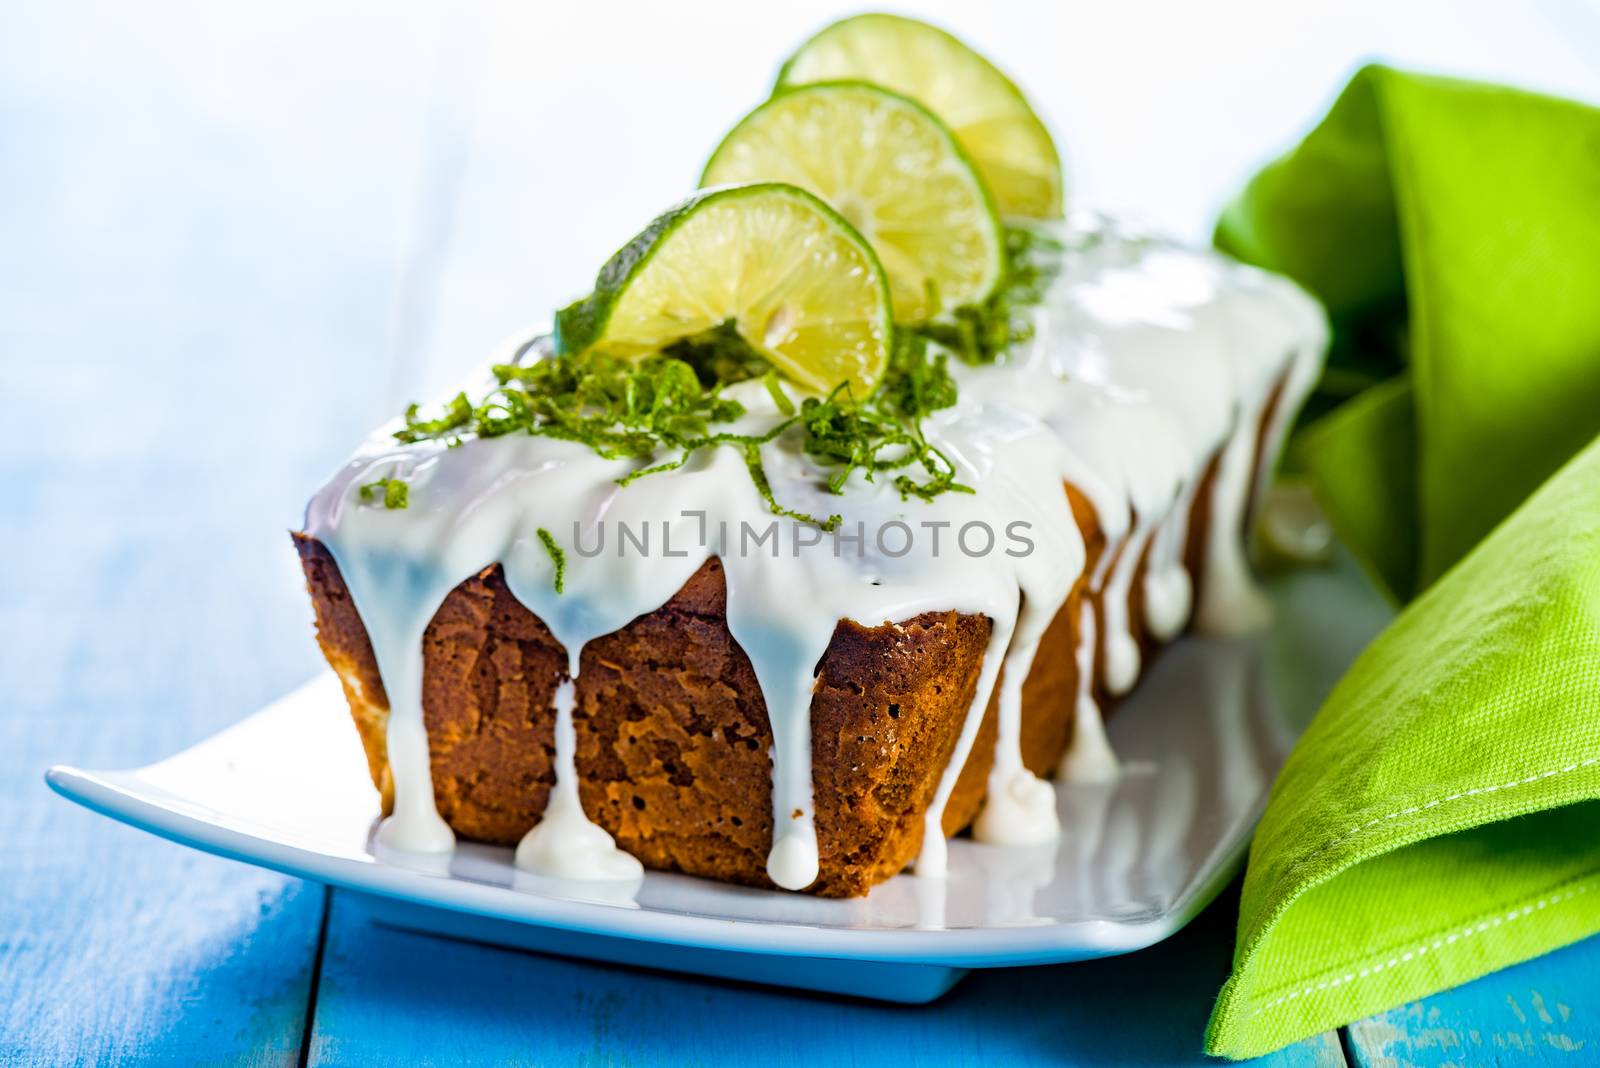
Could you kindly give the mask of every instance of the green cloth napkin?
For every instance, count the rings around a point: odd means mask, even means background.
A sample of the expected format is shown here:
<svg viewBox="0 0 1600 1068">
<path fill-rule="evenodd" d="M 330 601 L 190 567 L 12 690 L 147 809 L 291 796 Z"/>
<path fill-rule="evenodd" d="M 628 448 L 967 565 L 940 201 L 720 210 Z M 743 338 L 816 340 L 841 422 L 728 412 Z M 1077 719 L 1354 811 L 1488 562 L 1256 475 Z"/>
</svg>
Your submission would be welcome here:
<svg viewBox="0 0 1600 1068">
<path fill-rule="evenodd" d="M 1321 710 L 1281 773 L 1254 841 L 1244 886 L 1234 968 L 1210 1021 L 1208 1051 L 1233 1058 L 1257 1055 L 1600 931 L 1600 439 L 1600 110 L 1519 92 L 1371 67 L 1358 73 L 1322 124 L 1295 150 L 1262 172 L 1222 217 L 1216 241 L 1225 251 L 1297 277 L 1329 305 L 1336 347 L 1297 452 L 1342 537 L 1399 600 L 1423 591 L 1357 661 Z"/>
<path fill-rule="evenodd" d="M 1299 453 L 1342 536 L 1402 601 L 1435 580 L 1600 430 L 1600 109 L 1509 89 L 1370 67 L 1357 73 L 1324 120 L 1296 149 L 1261 172 L 1220 220 L 1215 241 L 1226 252 L 1297 278 L 1325 302 L 1337 339 L 1313 414 L 1358 393 L 1362 401 L 1319 423 Z M 1385 380 L 1390 387 L 1375 397 L 1362 392 Z"/>
</svg>

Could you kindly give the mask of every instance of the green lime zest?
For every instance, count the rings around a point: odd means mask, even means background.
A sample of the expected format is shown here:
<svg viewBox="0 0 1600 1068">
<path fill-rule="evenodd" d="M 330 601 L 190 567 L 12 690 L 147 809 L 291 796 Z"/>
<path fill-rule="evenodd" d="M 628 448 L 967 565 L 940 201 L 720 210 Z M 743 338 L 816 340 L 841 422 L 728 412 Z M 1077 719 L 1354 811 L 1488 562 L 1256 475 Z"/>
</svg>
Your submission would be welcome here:
<svg viewBox="0 0 1600 1068">
<path fill-rule="evenodd" d="M 409 488 L 406 482 L 397 478 L 383 478 L 359 486 L 359 499 L 364 503 L 375 503 L 380 501 L 386 509 L 405 509 L 408 504 Z"/>
<path fill-rule="evenodd" d="M 564 550 L 550 531 L 542 527 L 536 529 L 536 535 L 551 558 L 555 569 L 553 584 L 555 592 L 559 595 L 564 592 L 564 580 L 566 569 L 566 556 Z"/>
<path fill-rule="evenodd" d="M 778 376 L 775 371 L 769 370 L 763 377 L 763 384 L 781 414 L 788 416 L 793 416 L 796 410 L 793 402 L 783 389 Z"/>
<path fill-rule="evenodd" d="M 956 307 L 941 319 L 911 325 L 907 328 L 944 347 L 969 364 L 991 364 L 1010 347 L 1030 340 L 1033 326 L 1017 313 L 1040 303 L 1057 272 L 1064 245 L 1058 238 L 1040 229 L 1008 225 L 1005 230 L 1006 267 L 992 295 L 980 302 Z"/>
<path fill-rule="evenodd" d="M 807 397 L 796 407 L 765 362 L 729 363 L 737 353 L 722 334 L 692 338 L 674 350 L 681 354 L 628 359 L 596 351 L 492 368 L 498 385 L 477 403 L 458 393 L 437 417 L 423 417 L 412 404 L 395 439 L 406 444 L 437 439 L 453 445 L 470 436 L 492 438 L 517 432 L 578 442 L 609 459 L 663 460 L 643 465 L 616 479 L 622 486 L 653 474 L 679 469 L 699 450 L 724 445 L 738 447 L 754 484 L 771 513 L 832 530 L 840 516 L 817 517 L 788 508 L 776 499 L 761 460 L 760 447 L 792 429 L 801 434 L 800 448 L 828 469 L 828 491 L 841 494 L 851 473 L 894 473 L 894 485 L 903 497 L 927 500 L 947 491 L 970 492 L 957 481 L 952 463 L 924 438 L 920 424 L 928 414 L 956 403 L 956 386 L 947 369 L 945 353 L 932 353 L 925 336 L 898 330 L 880 388 L 859 400 L 846 382 L 824 397 Z M 730 383 L 761 376 L 783 418 L 759 434 L 739 434 L 720 428 L 745 414 L 745 406 L 722 393 Z"/>
<path fill-rule="evenodd" d="M 738 447 L 758 491 L 771 513 L 833 530 L 840 516 L 817 517 L 789 509 L 776 499 L 760 459 L 760 446 L 797 427 L 801 449 L 829 470 L 825 488 L 839 494 L 856 470 L 868 478 L 891 473 L 902 497 L 930 500 L 945 492 L 971 492 L 956 479 L 952 463 L 922 435 L 922 419 L 957 402 L 957 386 L 947 368 L 947 352 L 970 364 L 986 364 L 1030 336 L 1031 327 L 1019 313 L 1040 302 L 1059 265 L 1063 242 L 1044 229 L 1012 226 L 1006 229 L 1007 264 L 997 291 L 980 304 L 959 307 L 942 319 L 895 329 L 880 386 L 863 399 L 845 382 L 823 397 L 806 397 L 797 407 L 774 367 L 727 322 L 671 343 L 659 354 L 634 360 L 594 351 L 493 368 L 498 385 L 476 404 L 463 392 L 450 399 L 438 414 L 425 418 L 413 403 L 395 439 L 405 444 L 438 439 L 456 445 L 466 436 L 493 437 L 519 432 L 583 443 L 605 458 L 652 460 L 666 452 L 670 458 L 638 467 L 617 480 L 624 485 L 650 475 L 682 468 L 698 450 L 723 445 Z M 729 385 L 759 377 L 783 419 L 760 435 L 736 434 L 718 428 L 745 415 L 744 405 L 722 394 Z M 385 479 L 362 487 L 362 499 L 405 508 L 408 488 L 400 479 Z"/>
<path fill-rule="evenodd" d="M 953 463 L 926 439 L 921 428 L 922 417 L 954 404 L 958 393 L 942 352 L 930 356 L 926 337 L 903 331 L 898 334 L 882 389 L 863 402 L 858 402 L 843 383 L 826 398 L 806 398 L 798 417 L 805 430 L 804 451 L 832 470 L 826 486 L 832 493 L 842 493 L 850 475 L 859 470 L 870 480 L 878 473 L 896 472 L 893 483 L 903 498 L 930 500 L 945 492 L 973 492 L 972 488 L 957 481 Z M 922 479 L 905 472 L 920 467 Z"/>
</svg>

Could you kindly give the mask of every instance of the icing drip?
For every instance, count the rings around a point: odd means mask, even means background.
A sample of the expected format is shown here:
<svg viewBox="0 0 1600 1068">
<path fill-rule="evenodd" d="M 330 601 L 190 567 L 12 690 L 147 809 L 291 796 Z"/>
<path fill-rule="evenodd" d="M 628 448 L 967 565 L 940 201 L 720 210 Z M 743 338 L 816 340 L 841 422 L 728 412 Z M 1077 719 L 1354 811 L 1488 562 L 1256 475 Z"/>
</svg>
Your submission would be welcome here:
<svg viewBox="0 0 1600 1068">
<path fill-rule="evenodd" d="M 455 842 L 453 833 L 438 814 L 432 798 L 428 743 L 425 729 L 420 720 L 420 702 L 407 696 L 399 707 L 403 713 L 390 724 L 387 734 L 388 759 L 396 785 L 394 811 L 380 826 L 377 840 L 387 847 L 421 853 L 444 853 L 453 849 Z M 403 781 L 407 784 L 403 789 L 397 785 Z M 416 715 L 408 714 L 415 707 Z"/>
<path fill-rule="evenodd" d="M 997 742 L 984 805 L 973 827 L 974 836 L 980 841 L 997 844 L 1020 845 L 1052 841 L 1061 833 L 1053 788 L 1023 765 L 1020 739 L 1023 684 L 1031 668 L 1040 641 L 1051 617 L 1035 607 L 1037 601 L 1025 601 L 1002 670 L 999 697 Z M 1051 614 L 1065 599 L 1066 593 L 1050 601 Z"/>
<path fill-rule="evenodd" d="M 1034 348 L 1066 373 L 1153 400 L 1185 443 L 1185 493 L 1191 495 L 1209 457 L 1221 453 L 1210 513 L 1202 604 L 1195 606 L 1196 626 L 1213 633 L 1245 633 L 1266 623 L 1266 605 L 1251 576 L 1246 559 L 1243 524 L 1258 475 L 1271 470 L 1285 427 L 1316 378 L 1328 330 L 1320 308 L 1288 281 L 1216 256 L 1193 252 L 1093 217 L 1072 220 L 1067 241 L 1075 250 L 1037 317 Z M 1158 600 L 1181 601 L 1184 581 L 1153 567 L 1144 592 Z M 1266 406 L 1290 356 L 1289 373 L 1268 429 L 1269 450 L 1257 459 L 1256 441 Z M 1124 642 L 1108 633 L 1107 653 L 1126 663 L 1127 654 L 1109 652 Z M 1170 614 L 1158 611 L 1157 627 L 1174 624 L 1176 604 Z"/>
<path fill-rule="evenodd" d="M 973 831 L 982 842 L 1027 843 L 1050 840 L 1060 833 L 1052 788 L 1027 770 L 1022 761 L 1020 739 L 1022 688 L 1043 635 L 1083 570 L 1086 553 L 1063 486 L 1063 471 L 1073 463 L 1057 435 L 1043 428 L 1034 428 L 1011 439 L 1008 463 L 995 463 L 987 485 L 997 515 L 1026 516 L 1037 542 L 1032 553 L 1012 561 L 1010 579 L 1017 593 L 1006 622 L 991 614 L 993 628 L 975 697 L 968 711 L 957 749 L 945 769 L 924 825 L 923 851 L 916 865 L 919 876 L 942 875 L 947 864 L 942 818 L 999 679 L 998 734 L 989 783 L 989 797 Z"/>
<path fill-rule="evenodd" d="M 1190 479 L 1171 513 L 1158 529 L 1154 539 L 1144 584 L 1144 621 L 1152 637 L 1161 642 L 1171 641 L 1179 634 L 1188 620 L 1192 609 L 1193 585 L 1182 557 L 1187 538 L 1189 519 L 1199 485 L 1198 479 Z"/>
<path fill-rule="evenodd" d="M 1119 762 L 1106 737 L 1101 713 L 1093 694 L 1093 676 L 1096 641 L 1095 613 L 1086 598 L 1079 611 L 1079 647 L 1077 653 L 1078 674 L 1072 739 L 1058 769 L 1058 775 L 1067 781 L 1086 782 L 1101 782 L 1115 779 L 1120 771 Z"/>
<path fill-rule="evenodd" d="M 1132 633 L 1129 609 L 1131 584 L 1151 534 L 1150 525 L 1143 519 L 1136 521 L 1133 533 L 1121 546 L 1108 580 L 1102 590 L 1101 602 L 1102 622 L 1104 629 L 1104 684 L 1112 695 L 1121 695 L 1130 691 L 1138 680 L 1141 664 L 1141 652 L 1137 641 Z"/>
<path fill-rule="evenodd" d="M 996 769 L 991 775 L 983 808 L 973 827 L 974 838 L 983 842 L 1002 845 L 1028 845 L 1052 842 L 1060 835 L 1061 825 L 1056 810 L 1056 795 L 1053 787 L 1023 766 L 1011 766 L 1013 762 L 997 760 Z"/>
<path fill-rule="evenodd" d="M 1202 632 L 1223 636 L 1251 633 L 1263 627 L 1270 620 L 1270 606 L 1251 576 L 1245 550 L 1243 524 L 1254 473 L 1256 430 L 1264 413 L 1260 403 L 1245 409 L 1239 424 L 1224 448 L 1213 490 L 1213 503 L 1206 545 L 1205 579 L 1195 621 Z"/>
<path fill-rule="evenodd" d="M 780 888 L 802 890 L 816 879 L 819 869 L 819 854 L 814 823 L 814 801 L 811 772 L 812 741 L 810 711 L 814 682 L 813 671 L 824 652 L 833 628 L 794 628 L 784 625 L 789 614 L 752 611 L 750 601 L 767 600 L 777 591 L 767 590 L 745 596 L 743 573 L 729 561 L 729 629 L 751 660 L 766 703 L 772 730 L 773 843 L 767 859 L 767 874 Z M 740 609 L 733 609 L 737 590 Z"/>
<path fill-rule="evenodd" d="M 556 687 L 553 702 L 557 715 L 555 727 L 556 780 L 540 822 L 525 835 L 515 850 L 516 867 L 541 875 L 577 880 L 600 881 L 638 880 L 644 869 L 636 858 L 618 849 L 611 835 L 588 819 L 580 802 L 576 764 L 576 735 L 572 712 L 576 703 L 575 671 L 577 656 L 572 655 L 573 673 Z"/>
<path fill-rule="evenodd" d="M 1034 314 L 1032 337 L 995 366 L 952 365 L 961 400 L 925 423 L 925 433 L 977 492 L 906 503 L 888 482 L 853 476 L 841 498 L 826 493 L 814 463 L 783 437 L 761 447 L 776 498 L 809 514 L 843 513 L 848 544 L 784 522 L 772 540 L 762 539 L 774 522 L 735 449 L 698 452 L 683 468 L 617 486 L 633 462 L 603 459 L 581 444 L 527 436 L 396 446 L 386 426 L 310 502 L 305 529 L 331 551 L 368 631 L 390 705 L 387 734 L 395 813 L 379 828 L 380 845 L 440 854 L 454 842 L 435 805 L 422 705 L 422 636 L 456 584 L 498 562 L 512 594 L 541 619 L 569 655 L 570 670 L 556 696 L 557 780 L 545 817 L 519 848 L 519 864 L 584 878 L 637 877 L 637 869 L 578 804 L 572 708 L 579 650 L 667 602 L 708 559 L 720 560 L 727 586 L 726 622 L 759 682 L 770 722 L 774 837 L 767 872 L 778 886 L 801 890 L 819 874 L 811 767 L 814 676 L 840 619 L 876 626 L 934 611 L 987 616 L 992 628 L 973 699 L 927 815 L 917 873 L 940 874 L 946 865 L 942 817 L 998 684 L 998 735 L 987 802 L 974 830 L 986 842 L 1042 842 L 1057 833 L 1051 789 L 1024 768 L 1020 750 L 1021 690 L 1042 634 L 1084 572 L 1084 548 L 1062 484 L 1074 485 L 1091 503 L 1107 546 L 1081 604 L 1075 739 L 1061 771 L 1077 779 L 1115 773 L 1091 687 L 1098 630 L 1108 690 L 1125 693 L 1141 670 L 1129 604 L 1136 604 L 1155 638 L 1177 635 L 1193 610 L 1201 626 L 1227 632 L 1260 624 L 1262 603 L 1249 573 L 1241 534 L 1258 476 L 1274 462 L 1273 449 L 1257 456 L 1257 428 L 1293 354 L 1266 440 L 1275 444 L 1316 376 L 1327 328 L 1316 305 L 1289 282 L 1116 228 L 1098 218 L 1076 217 L 1060 230 L 1067 249 L 1058 275 Z M 1201 604 L 1182 560 L 1199 480 L 1217 457 Z M 727 390 L 747 409 L 736 430 L 757 434 L 781 417 L 760 381 Z M 390 476 L 410 483 L 410 507 L 393 511 L 357 502 L 359 485 Z M 551 555 L 534 534 L 548 529 L 568 553 L 565 592 L 554 593 Z M 956 537 L 983 527 L 1001 544 L 981 553 Z M 499 362 L 548 356 L 538 340 L 518 343 Z M 1008 533 L 1019 524 L 1033 551 L 1011 554 Z"/>
<path fill-rule="evenodd" d="M 367 628 L 389 705 L 386 733 L 387 756 L 394 793 L 393 811 L 378 828 L 377 840 L 383 847 L 415 853 L 445 853 L 454 848 L 454 834 L 439 816 L 434 801 L 428 743 L 422 708 L 423 667 L 422 638 L 429 620 L 454 583 L 445 583 L 438 570 L 389 554 L 374 555 L 352 554 L 350 560 L 339 559 L 341 571 L 364 620 L 370 619 Z"/>
<path fill-rule="evenodd" d="M 1004 624 L 992 620 L 991 636 L 986 648 L 974 699 L 965 717 L 963 729 L 925 816 L 922 846 L 915 864 L 915 873 L 922 877 L 941 878 L 947 874 L 948 845 L 942 827 L 943 816 L 951 794 L 970 753 L 1000 672 L 1004 653 L 1010 641 L 1015 616 Z"/>
</svg>

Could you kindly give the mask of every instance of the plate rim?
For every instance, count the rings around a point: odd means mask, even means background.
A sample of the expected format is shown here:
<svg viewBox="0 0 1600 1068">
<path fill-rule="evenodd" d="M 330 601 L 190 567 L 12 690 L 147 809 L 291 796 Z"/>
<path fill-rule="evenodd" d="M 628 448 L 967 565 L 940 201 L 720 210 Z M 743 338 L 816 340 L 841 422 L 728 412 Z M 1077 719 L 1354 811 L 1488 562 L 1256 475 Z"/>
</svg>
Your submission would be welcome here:
<svg viewBox="0 0 1600 1068">
<path fill-rule="evenodd" d="M 1153 918 L 1124 922 L 1109 919 L 953 928 L 854 928 L 718 917 L 645 908 L 624 909 L 611 905 L 530 894 L 469 880 L 421 872 L 369 858 L 361 860 L 285 843 L 166 806 L 117 781 L 145 769 L 93 771 L 59 763 L 46 770 L 45 781 L 54 792 L 96 813 L 154 835 L 203 852 L 333 886 L 413 904 L 453 910 L 524 925 L 634 941 L 775 956 L 938 965 L 955 968 L 985 968 L 1058 963 L 1124 954 L 1152 946 L 1181 930 L 1217 896 L 1242 866 L 1251 835 L 1244 833 L 1213 857 L 1211 870 L 1168 910 Z M 230 730 L 271 711 L 277 702 L 221 730 Z M 223 733 L 219 731 L 165 760 L 174 759 Z M 1262 798 L 1245 824 L 1253 829 L 1264 803 Z M 290 694 L 325 682 L 326 671 Z"/>
</svg>

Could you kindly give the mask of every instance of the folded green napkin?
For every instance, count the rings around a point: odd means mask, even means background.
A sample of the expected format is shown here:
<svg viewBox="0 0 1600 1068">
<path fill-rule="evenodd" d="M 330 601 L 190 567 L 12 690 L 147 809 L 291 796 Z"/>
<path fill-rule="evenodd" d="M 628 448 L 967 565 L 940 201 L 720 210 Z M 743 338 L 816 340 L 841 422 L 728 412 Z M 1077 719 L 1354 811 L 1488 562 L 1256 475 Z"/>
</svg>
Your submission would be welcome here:
<svg viewBox="0 0 1600 1068">
<path fill-rule="evenodd" d="M 1313 415 L 1360 393 L 1360 397 L 1317 425 L 1300 452 L 1340 534 L 1401 600 L 1435 580 L 1600 429 L 1600 109 L 1520 91 L 1370 67 L 1356 75 L 1322 123 L 1296 149 L 1261 172 L 1219 221 L 1216 244 L 1234 256 L 1296 277 L 1324 301 L 1335 328 L 1336 342 Z"/>
<path fill-rule="evenodd" d="M 1370 67 L 1360 72 L 1307 141 L 1261 173 L 1222 218 L 1216 241 L 1228 252 L 1297 277 L 1329 305 L 1336 347 L 1297 453 L 1343 538 L 1399 600 L 1423 591 L 1360 658 L 1329 698 L 1280 775 L 1251 848 L 1234 967 L 1210 1022 L 1208 1051 L 1233 1058 L 1260 1054 L 1600 931 L 1600 439 L 1600 110 L 1529 94 Z"/>
</svg>

